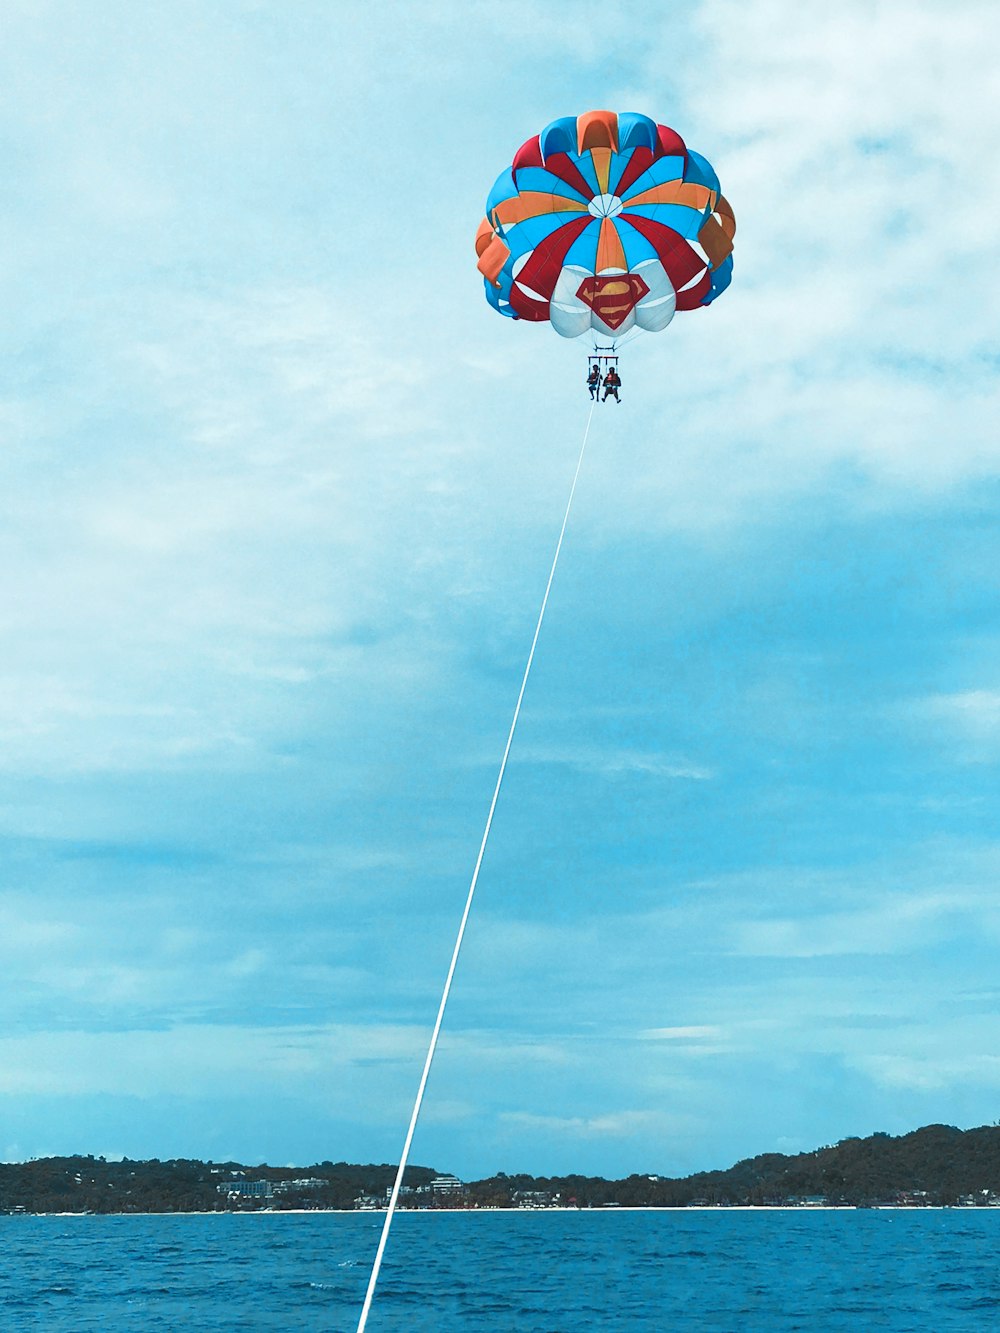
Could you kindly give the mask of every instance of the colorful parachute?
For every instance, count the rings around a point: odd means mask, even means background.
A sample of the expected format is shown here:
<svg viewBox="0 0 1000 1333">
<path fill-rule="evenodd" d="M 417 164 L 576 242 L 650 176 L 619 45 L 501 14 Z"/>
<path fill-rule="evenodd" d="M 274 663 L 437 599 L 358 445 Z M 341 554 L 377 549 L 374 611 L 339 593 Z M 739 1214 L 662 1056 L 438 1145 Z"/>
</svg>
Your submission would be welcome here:
<svg viewBox="0 0 1000 1333">
<path fill-rule="evenodd" d="M 676 312 L 710 304 L 730 284 L 735 218 L 708 160 L 687 148 L 678 134 L 640 114 L 595 111 L 554 121 L 521 148 L 491 190 L 476 238 L 479 271 L 484 275 L 487 300 L 504 316 L 539 322 L 548 320 L 560 336 L 575 337 L 591 332 L 614 340 L 634 326 L 649 331 L 663 330 Z"/>
</svg>

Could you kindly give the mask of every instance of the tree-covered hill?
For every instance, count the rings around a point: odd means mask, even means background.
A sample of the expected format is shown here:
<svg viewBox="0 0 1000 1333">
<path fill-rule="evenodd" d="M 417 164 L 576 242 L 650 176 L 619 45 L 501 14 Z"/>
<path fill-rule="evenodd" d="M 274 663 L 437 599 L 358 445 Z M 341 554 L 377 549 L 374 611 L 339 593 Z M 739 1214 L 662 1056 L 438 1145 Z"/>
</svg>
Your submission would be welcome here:
<svg viewBox="0 0 1000 1333">
<path fill-rule="evenodd" d="M 858 1205 L 899 1202 L 952 1204 L 971 1195 L 1000 1194 L 1000 1126 L 964 1130 L 935 1124 L 895 1138 L 881 1132 L 864 1139 L 848 1138 L 837 1144 L 793 1156 L 766 1154 L 740 1162 L 726 1170 L 703 1172 L 679 1180 L 637 1175 L 619 1181 L 577 1176 L 544 1178 L 499 1176 L 471 1185 L 472 1194 L 497 1202 L 525 1193 L 559 1194 L 562 1201 L 574 1200 L 581 1206 L 687 1206 L 697 1202 L 713 1204 L 772 1204 L 804 1199 Z"/>
<path fill-rule="evenodd" d="M 740 1162 L 726 1170 L 703 1172 L 681 1179 L 636 1174 L 619 1181 L 585 1176 L 540 1177 L 501 1174 L 468 1184 L 463 1190 L 436 1194 L 429 1188 L 436 1171 L 426 1167 L 408 1168 L 405 1206 L 544 1206 L 557 1203 L 586 1207 L 619 1206 L 685 1207 L 696 1203 L 765 1205 L 806 1200 L 836 1204 L 1000 1202 L 1000 1125 L 965 1130 L 934 1124 L 897 1138 L 880 1132 L 793 1156 L 766 1154 Z M 371 1206 L 384 1200 L 397 1168 L 391 1164 L 363 1165 L 326 1161 L 306 1167 L 284 1168 L 180 1159 L 112 1162 L 90 1156 L 71 1156 L 0 1165 L 0 1212 L 178 1212 Z"/>
<path fill-rule="evenodd" d="M 44 1158 L 16 1164 L 0 1164 L 0 1212 L 92 1212 L 97 1213 L 231 1211 L 304 1208 L 352 1208 L 359 1196 L 385 1197 L 386 1188 L 394 1180 L 396 1165 L 360 1165 L 328 1161 L 303 1168 L 281 1168 L 181 1159 L 116 1162 L 90 1156 Z M 413 1186 L 426 1185 L 437 1173 L 429 1168 L 411 1167 L 406 1180 Z"/>
</svg>

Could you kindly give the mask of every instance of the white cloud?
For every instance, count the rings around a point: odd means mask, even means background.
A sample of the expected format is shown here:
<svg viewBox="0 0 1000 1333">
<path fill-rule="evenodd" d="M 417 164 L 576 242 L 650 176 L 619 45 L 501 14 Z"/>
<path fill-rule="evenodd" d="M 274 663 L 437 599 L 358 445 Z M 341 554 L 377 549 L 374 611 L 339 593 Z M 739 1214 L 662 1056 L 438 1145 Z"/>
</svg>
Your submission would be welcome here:
<svg viewBox="0 0 1000 1333">
<path fill-rule="evenodd" d="M 607 1138 L 629 1138 L 639 1134 L 665 1135 L 690 1128 L 690 1122 L 687 1117 L 654 1110 L 635 1109 L 611 1112 L 593 1116 L 557 1116 L 518 1111 L 502 1112 L 498 1118 L 504 1124 L 518 1129 L 579 1139 Z"/>
<path fill-rule="evenodd" d="M 876 1054 L 854 1057 L 852 1064 L 879 1085 L 887 1088 L 913 1090 L 924 1093 L 938 1093 L 944 1090 L 963 1089 L 971 1085 L 993 1089 L 1000 1088 L 1000 1057 L 982 1053 L 971 1052 L 958 1058 L 926 1056 L 904 1056 L 892 1054 Z"/>
<path fill-rule="evenodd" d="M 796 918 L 774 918 L 742 921 L 734 924 L 731 934 L 735 951 L 760 956 L 789 957 L 814 957 L 850 954 L 906 954 L 939 941 L 951 918 L 962 916 L 967 909 L 982 904 L 969 904 L 949 891 L 927 895 L 911 894 L 895 896 L 869 906 L 839 913 L 800 916 Z"/>
<path fill-rule="evenodd" d="M 361 1025 L 265 1028 L 243 1025 L 204 1025 L 122 1032 L 78 1031 L 33 1033 L 29 1036 L 0 1038 L 0 1092 L 6 1095 L 42 1094 L 68 1096 L 95 1094 L 147 1098 L 171 1093 L 189 1097 L 219 1096 L 251 1077 L 287 1094 L 294 1089 L 302 1096 L 314 1084 L 325 1089 L 342 1084 L 345 1072 L 360 1064 L 404 1062 L 416 1069 L 424 1034 L 416 1027 Z"/>
<path fill-rule="evenodd" d="M 682 757 L 587 745 L 559 747 L 530 744 L 518 748 L 517 759 L 519 763 L 563 766 L 609 778 L 642 777 L 704 781 L 711 779 L 714 775 L 711 769 Z"/>
<path fill-rule="evenodd" d="M 4 956 L 7 968 L 15 967 L 26 958 L 37 958 L 54 949 L 62 949 L 76 945 L 79 938 L 78 927 L 68 922 L 48 919 L 43 909 L 28 913 L 8 901 L 0 905 L 0 956 Z"/>
<path fill-rule="evenodd" d="M 875 1032 L 868 1033 L 866 1041 L 857 1043 L 848 1056 L 848 1062 L 879 1086 L 927 1093 L 966 1096 L 978 1089 L 995 1091 L 1000 1083 L 1000 1057 L 993 1053 L 996 1035 L 995 996 L 967 997 L 963 995 L 963 1005 L 955 1012 L 945 1011 L 936 1022 L 905 1027 L 893 1033 L 891 1042 L 886 1042 Z"/>
<path fill-rule="evenodd" d="M 1000 447 L 991 426 L 999 404 L 991 361 L 999 312 L 996 289 L 975 276 L 987 272 L 1000 237 L 1000 178 L 993 159 L 998 31 L 989 4 L 969 2 L 943 16 L 937 4 L 853 2 L 820 11 L 785 0 L 708 1 L 695 16 L 718 77 L 708 78 L 697 60 L 683 68 L 685 136 L 717 165 L 738 220 L 734 286 L 709 312 L 668 333 L 685 393 L 679 404 L 681 446 L 694 427 L 710 462 L 728 439 L 731 457 L 711 471 L 713 496 L 698 493 L 682 452 L 680 477 L 671 474 L 671 495 L 655 498 L 671 517 L 718 524 L 754 492 L 773 499 L 828 486 L 831 466 L 857 464 L 883 503 L 917 492 L 933 494 L 997 472 Z M 672 55 L 651 33 L 647 85 L 636 93 L 656 107 L 659 71 Z M 961 218 L 947 202 L 965 191 L 974 202 Z M 691 405 L 712 403 L 709 432 Z M 738 413 L 718 410 L 738 392 Z"/>
<path fill-rule="evenodd" d="M 968 763 L 990 763 L 996 759 L 1000 745 L 1000 691 L 980 688 L 930 696 L 913 702 L 901 710 L 903 716 L 932 731 L 943 741 L 955 749 L 960 759 Z"/>
<path fill-rule="evenodd" d="M 643 1040 L 662 1041 L 697 1041 L 717 1038 L 723 1035 L 723 1029 L 713 1025 L 691 1025 L 647 1029 L 639 1034 Z"/>
</svg>

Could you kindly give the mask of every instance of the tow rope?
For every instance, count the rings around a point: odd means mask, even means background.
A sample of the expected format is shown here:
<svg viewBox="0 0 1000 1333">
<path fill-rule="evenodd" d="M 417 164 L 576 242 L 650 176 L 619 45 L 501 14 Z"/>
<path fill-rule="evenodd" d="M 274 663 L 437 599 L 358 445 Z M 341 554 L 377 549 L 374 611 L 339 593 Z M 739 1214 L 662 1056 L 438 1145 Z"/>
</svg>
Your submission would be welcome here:
<svg viewBox="0 0 1000 1333">
<path fill-rule="evenodd" d="M 364 1333 L 399 1196 L 412 1142 L 433 1060 L 477 885 L 496 808 L 552 586 L 586 450 L 596 399 L 591 405 L 564 515 L 508 735 L 485 825 L 483 834 L 435 1021 L 378 1245 L 358 1326 L 357 1333 Z"/>
</svg>

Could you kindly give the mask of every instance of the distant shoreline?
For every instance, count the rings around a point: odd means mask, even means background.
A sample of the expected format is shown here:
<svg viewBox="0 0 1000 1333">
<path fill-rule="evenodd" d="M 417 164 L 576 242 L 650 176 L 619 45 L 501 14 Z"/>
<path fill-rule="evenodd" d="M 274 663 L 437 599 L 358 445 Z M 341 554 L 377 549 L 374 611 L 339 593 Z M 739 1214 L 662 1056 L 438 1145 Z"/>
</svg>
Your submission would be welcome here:
<svg viewBox="0 0 1000 1333">
<path fill-rule="evenodd" d="M 676 1178 L 637 1172 L 621 1179 L 583 1176 L 539 1176 L 503 1173 L 468 1182 L 433 1167 L 410 1165 L 398 1201 L 402 1211 L 617 1211 L 704 1210 L 803 1211 L 826 1209 L 1000 1208 L 1000 1128 L 1000 1124 L 965 1130 L 934 1124 L 896 1138 L 881 1132 L 790 1156 L 770 1153 L 743 1160 L 728 1168 Z M 182 1158 L 137 1160 L 74 1155 L 0 1164 L 0 1213 L 119 1215 L 200 1214 L 241 1211 L 294 1213 L 356 1211 L 384 1214 L 397 1172 L 396 1165 L 324 1161 L 304 1166 L 204 1161 Z"/>
<path fill-rule="evenodd" d="M 720 1205 L 574 1207 L 560 1206 L 533 1208 L 511 1207 L 400 1209 L 396 1215 L 434 1216 L 442 1214 L 465 1215 L 503 1214 L 536 1215 L 557 1213 L 598 1214 L 644 1213 L 677 1215 L 691 1213 L 775 1212 L 804 1213 L 897 1211 L 903 1213 L 950 1212 L 1000 1212 L 1000 1206 L 987 1204 L 929 1205 L 882 1204 L 862 1205 L 845 1204 L 801 1205 L 782 1204 L 768 1205 L 736 1204 Z M 207 1217 L 230 1218 L 237 1217 L 272 1218 L 298 1216 L 324 1216 L 328 1215 L 384 1217 L 386 1209 L 302 1208 L 298 1209 L 182 1210 L 146 1212 L 46 1212 L 0 1213 L 0 1217 L 79 1219 Z"/>
</svg>

